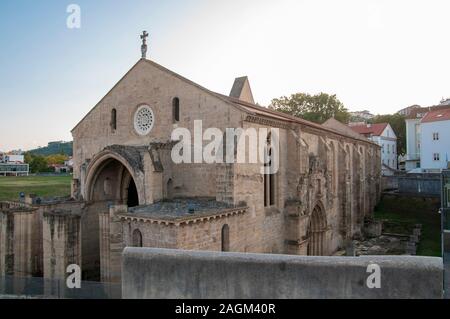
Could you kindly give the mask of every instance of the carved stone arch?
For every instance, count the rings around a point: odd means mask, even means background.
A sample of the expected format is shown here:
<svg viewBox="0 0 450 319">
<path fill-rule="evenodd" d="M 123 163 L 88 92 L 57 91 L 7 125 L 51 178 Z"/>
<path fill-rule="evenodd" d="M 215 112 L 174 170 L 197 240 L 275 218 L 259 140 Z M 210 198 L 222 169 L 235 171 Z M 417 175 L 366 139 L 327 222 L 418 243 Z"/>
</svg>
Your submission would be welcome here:
<svg viewBox="0 0 450 319">
<path fill-rule="evenodd" d="M 98 189 L 94 188 L 99 177 L 106 169 L 113 167 L 114 169 L 115 184 L 115 189 L 112 190 L 115 199 L 119 201 L 127 199 L 124 195 L 133 182 L 136 189 L 139 204 L 144 203 L 145 199 L 143 180 L 143 176 L 139 176 L 134 168 L 124 157 L 117 153 L 110 150 L 104 150 L 95 156 L 90 162 L 87 169 L 85 184 L 85 192 L 84 197 L 86 201 L 98 200 L 100 196 L 95 196 L 94 192 Z"/>
<path fill-rule="evenodd" d="M 327 218 L 325 209 L 322 203 L 319 200 L 314 207 L 311 214 L 309 218 L 308 235 L 308 243 L 307 254 L 313 256 L 322 256 L 327 254 L 326 231 L 327 233 Z"/>
</svg>

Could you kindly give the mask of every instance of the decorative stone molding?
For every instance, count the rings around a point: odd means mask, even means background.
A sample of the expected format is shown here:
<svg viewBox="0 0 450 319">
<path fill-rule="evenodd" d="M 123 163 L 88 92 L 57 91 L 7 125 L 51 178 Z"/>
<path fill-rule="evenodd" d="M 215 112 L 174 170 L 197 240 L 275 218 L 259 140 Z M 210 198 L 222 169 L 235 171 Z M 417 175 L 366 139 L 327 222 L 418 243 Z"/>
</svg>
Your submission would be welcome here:
<svg viewBox="0 0 450 319">
<path fill-rule="evenodd" d="M 292 129 L 292 125 L 278 121 L 273 120 L 258 116 L 248 115 L 245 120 L 247 122 L 254 123 L 266 126 L 276 127 L 284 129 Z"/>
<path fill-rule="evenodd" d="M 159 219 L 150 217 L 140 216 L 133 214 L 118 214 L 121 220 L 128 221 L 135 221 L 155 224 L 169 226 L 173 225 L 178 227 L 180 226 L 198 223 L 211 220 L 224 218 L 226 217 L 239 215 L 247 213 L 248 207 L 242 207 L 238 208 L 233 208 L 209 215 L 198 216 L 190 217 L 184 217 L 176 219 L 171 220 Z"/>
</svg>

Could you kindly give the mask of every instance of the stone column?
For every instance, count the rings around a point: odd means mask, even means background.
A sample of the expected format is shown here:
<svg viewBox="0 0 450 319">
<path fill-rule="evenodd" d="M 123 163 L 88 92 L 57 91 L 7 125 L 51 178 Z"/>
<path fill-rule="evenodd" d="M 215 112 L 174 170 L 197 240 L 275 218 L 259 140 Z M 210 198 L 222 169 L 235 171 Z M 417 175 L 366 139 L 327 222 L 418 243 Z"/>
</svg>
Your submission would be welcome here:
<svg viewBox="0 0 450 319">
<path fill-rule="evenodd" d="M 44 246 L 43 244 L 44 264 L 44 276 L 46 280 L 46 294 L 51 295 L 61 295 L 61 292 L 66 288 L 67 266 L 75 264 L 81 267 L 81 239 L 80 214 L 69 211 L 61 210 L 55 210 L 44 213 L 43 228 Z"/>
<path fill-rule="evenodd" d="M 102 281 L 113 282 L 121 282 L 122 253 L 125 246 L 124 244 L 123 235 L 122 223 L 118 214 L 122 213 L 126 213 L 128 209 L 127 205 L 111 205 L 109 212 L 109 261 L 110 262 L 106 261 L 107 265 L 107 269 L 102 272 L 107 276 L 102 278 Z M 107 250 L 105 246 L 105 250 L 102 249 L 102 252 Z M 102 260 L 106 260 L 103 257 Z"/>
<path fill-rule="evenodd" d="M 100 239 L 100 280 L 103 282 L 108 282 L 110 275 L 110 217 L 109 212 L 99 213 L 99 225 L 100 229 L 99 233 Z"/>
</svg>

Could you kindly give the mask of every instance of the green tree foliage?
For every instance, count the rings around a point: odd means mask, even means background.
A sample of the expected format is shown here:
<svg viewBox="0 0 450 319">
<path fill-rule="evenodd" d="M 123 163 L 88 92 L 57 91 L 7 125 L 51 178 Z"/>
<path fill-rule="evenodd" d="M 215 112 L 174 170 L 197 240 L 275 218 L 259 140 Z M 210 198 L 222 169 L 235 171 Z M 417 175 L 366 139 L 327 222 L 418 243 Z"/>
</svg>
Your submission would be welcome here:
<svg viewBox="0 0 450 319">
<path fill-rule="evenodd" d="M 62 154 L 70 156 L 72 156 L 73 152 L 73 142 L 50 142 L 47 147 L 42 147 L 37 149 L 31 150 L 28 152 L 38 155 L 46 156 L 56 154 Z"/>
<path fill-rule="evenodd" d="M 49 169 L 49 165 L 46 158 L 42 156 L 33 154 L 34 153 L 27 152 L 24 157 L 25 161 L 25 162 L 29 164 L 30 172 L 33 173 L 37 173 L 48 172 L 52 169 Z"/>
<path fill-rule="evenodd" d="M 61 154 L 57 154 L 53 155 L 50 155 L 46 157 L 46 160 L 49 165 L 54 164 L 64 164 L 65 161 L 68 160 L 69 157 L 67 155 Z"/>
<path fill-rule="evenodd" d="M 378 115 L 374 118 L 368 122 L 373 124 L 380 123 L 389 123 L 397 136 L 397 145 L 398 155 L 402 155 L 406 154 L 406 126 L 405 117 L 399 114 L 391 114 L 393 115 L 386 114 L 388 115 Z"/>
<path fill-rule="evenodd" d="M 330 118 L 334 117 L 335 119 L 344 123 L 348 123 L 350 116 L 348 111 L 335 95 L 330 95 L 325 93 L 321 93 L 316 95 L 312 95 L 304 93 L 297 93 L 287 97 L 285 96 L 277 99 L 273 99 L 270 106 L 271 109 L 279 111 L 321 124 Z"/>
</svg>

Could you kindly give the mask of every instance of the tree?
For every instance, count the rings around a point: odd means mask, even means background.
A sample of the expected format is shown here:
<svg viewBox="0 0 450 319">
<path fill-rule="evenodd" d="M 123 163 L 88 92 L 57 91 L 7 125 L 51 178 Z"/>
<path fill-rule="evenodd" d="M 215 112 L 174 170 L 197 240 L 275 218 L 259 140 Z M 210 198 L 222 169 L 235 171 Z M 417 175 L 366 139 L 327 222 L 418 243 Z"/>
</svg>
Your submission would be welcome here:
<svg viewBox="0 0 450 319">
<path fill-rule="evenodd" d="M 348 111 L 335 95 L 331 95 L 324 93 L 313 95 L 302 93 L 297 93 L 288 97 L 284 96 L 277 99 L 273 99 L 269 108 L 288 114 L 296 116 L 313 122 L 320 123 L 320 124 L 333 117 L 337 120 L 347 124 L 351 116 Z"/>
<path fill-rule="evenodd" d="M 27 152 L 24 157 L 25 161 L 25 162 L 29 164 L 29 168 L 31 172 L 31 173 L 35 173 L 48 172 L 49 170 L 48 163 L 45 157 L 39 155 L 35 155 L 31 153 Z"/>
<path fill-rule="evenodd" d="M 368 122 L 373 124 L 380 123 L 389 123 L 392 128 L 397 136 L 397 145 L 398 155 L 402 155 L 406 154 L 406 126 L 405 117 L 399 114 L 394 114 L 392 115 L 389 114 L 385 115 L 378 115 Z"/>
<path fill-rule="evenodd" d="M 53 154 L 55 155 L 50 155 L 46 157 L 46 160 L 49 165 L 56 164 L 64 164 L 65 161 L 68 160 L 68 156 L 63 154 Z"/>
</svg>

